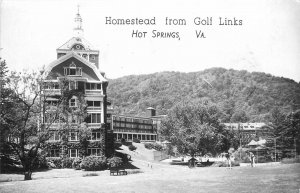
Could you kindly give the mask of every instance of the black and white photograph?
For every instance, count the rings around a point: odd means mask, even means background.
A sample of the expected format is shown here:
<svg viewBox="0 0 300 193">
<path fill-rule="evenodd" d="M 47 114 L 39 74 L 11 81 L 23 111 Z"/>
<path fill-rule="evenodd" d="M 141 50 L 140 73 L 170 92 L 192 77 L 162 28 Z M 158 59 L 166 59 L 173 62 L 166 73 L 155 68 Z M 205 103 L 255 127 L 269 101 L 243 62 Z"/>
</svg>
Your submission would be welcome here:
<svg viewBox="0 0 300 193">
<path fill-rule="evenodd" d="M 0 192 L 7 193 L 95 192 L 100 193 L 166 193 L 199 192 L 228 193 L 237 192 L 300 193 L 300 0 L 137 0 L 0 0 Z"/>
</svg>

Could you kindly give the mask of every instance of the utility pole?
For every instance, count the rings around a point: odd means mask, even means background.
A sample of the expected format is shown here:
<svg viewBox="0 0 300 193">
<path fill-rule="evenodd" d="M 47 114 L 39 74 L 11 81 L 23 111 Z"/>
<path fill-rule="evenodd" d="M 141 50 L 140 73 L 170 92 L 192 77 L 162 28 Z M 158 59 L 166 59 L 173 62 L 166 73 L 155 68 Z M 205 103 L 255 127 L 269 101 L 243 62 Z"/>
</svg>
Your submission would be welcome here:
<svg viewBox="0 0 300 193">
<path fill-rule="evenodd" d="M 240 129 L 240 123 L 238 123 L 238 128 L 239 136 L 240 150 L 240 161 L 241 159 L 241 154 L 242 148 L 241 141 L 241 137 L 242 135 Z"/>
<path fill-rule="evenodd" d="M 276 138 L 274 138 L 275 142 L 275 163 L 276 161 Z"/>
<path fill-rule="evenodd" d="M 295 150 L 295 160 L 297 157 L 296 144 L 296 138 L 294 138 L 294 142 Z"/>
</svg>

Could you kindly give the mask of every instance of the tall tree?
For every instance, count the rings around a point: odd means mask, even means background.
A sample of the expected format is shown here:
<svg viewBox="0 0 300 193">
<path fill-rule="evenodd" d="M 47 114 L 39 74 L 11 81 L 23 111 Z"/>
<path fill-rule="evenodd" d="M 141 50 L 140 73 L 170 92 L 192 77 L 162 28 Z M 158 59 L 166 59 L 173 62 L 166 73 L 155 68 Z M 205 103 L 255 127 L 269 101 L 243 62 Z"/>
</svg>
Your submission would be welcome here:
<svg viewBox="0 0 300 193">
<path fill-rule="evenodd" d="M 5 60 L 0 59 L 0 172 L 1 174 L 3 165 L 2 161 L 4 158 L 4 153 L 6 149 L 4 144 L 5 138 L 7 132 L 10 127 L 10 122 L 6 119 L 11 116 L 7 113 L 7 109 L 11 109 L 13 104 L 10 101 L 10 96 L 13 92 L 12 90 L 8 88 L 8 84 L 9 80 L 7 76 L 8 71 L 7 66 Z"/>
<path fill-rule="evenodd" d="M 160 133 L 163 138 L 170 141 L 172 145 L 176 146 L 179 153 L 185 154 L 189 154 L 193 156 L 196 154 L 202 154 L 210 153 L 215 154 L 224 151 L 228 150 L 230 143 L 229 136 L 229 131 L 225 130 L 223 125 L 220 124 L 219 119 L 220 114 L 217 107 L 206 102 L 199 101 L 195 102 L 181 102 L 171 109 L 165 121 L 162 122 Z"/>
<path fill-rule="evenodd" d="M 275 141 L 276 138 L 276 145 L 284 149 L 296 149 L 300 144 L 300 110 L 298 110 L 294 112 L 287 113 L 283 113 L 279 108 L 275 108 L 271 111 L 270 116 L 271 114 L 270 118 L 271 124 L 269 125 L 273 128 L 272 133 L 272 137 Z M 299 148 L 295 151 L 299 152 Z"/>
<path fill-rule="evenodd" d="M 3 108 L 1 108 L 5 115 L 2 117 L 5 123 L 9 125 L 6 135 L 7 135 L 7 139 L 6 143 L 13 149 L 13 153 L 18 157 L 23 167 L 25 180 L 31 180 L 31 176 L 36 163 L 37 163 L 39 150 L 42 144 L 46 142 L 50 137 L 50 127 L 59 117 L 62 108 L 58 108 L 62 106 L 67 98 L 65 95 L 61 95 L 57 100 L 56 106 L 55 108 L 49 103 L 47 99 L 50 95 L 47 94 L 44 89 L 44 79 L 40 72 L 35 72 L 31 73 L 27 72 L 19 73 L 15 72 L 11 72 L 7 86 L 11 92 L 7 96 L 7 100 L 3 102 Z M 46 124 L 45 119 L 43 115 L 47 111 L 52 111 L 52 115 Z"/>
</svg>

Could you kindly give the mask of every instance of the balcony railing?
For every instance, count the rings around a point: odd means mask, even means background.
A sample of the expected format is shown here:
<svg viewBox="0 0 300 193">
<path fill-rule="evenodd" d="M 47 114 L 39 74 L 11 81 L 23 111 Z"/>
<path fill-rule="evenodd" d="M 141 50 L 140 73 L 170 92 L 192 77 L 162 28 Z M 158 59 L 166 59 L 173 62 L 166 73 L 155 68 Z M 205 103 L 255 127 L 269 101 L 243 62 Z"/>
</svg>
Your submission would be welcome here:
<svg viewBox="0 0 300 193">
<path fill-rule="evenodd" d="M 100 112 L 101 108 L 101 107 L 88 106 L 87 109 L 88 110 L 97 110 L 98 111 L 99 110 Z"/>
<path fill-rule="evenodd" d="M 85 90 L 85 94 L 89 95 L 102 94 L 102 90 Z"/>
</svg>

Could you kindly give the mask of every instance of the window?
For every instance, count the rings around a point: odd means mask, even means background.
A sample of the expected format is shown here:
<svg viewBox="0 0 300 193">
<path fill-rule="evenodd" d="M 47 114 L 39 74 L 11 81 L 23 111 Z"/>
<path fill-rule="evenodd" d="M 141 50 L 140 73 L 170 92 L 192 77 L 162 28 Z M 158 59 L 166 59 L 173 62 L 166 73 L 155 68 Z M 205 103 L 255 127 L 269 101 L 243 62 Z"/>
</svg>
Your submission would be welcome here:
<svg viewBox="0 0 300 193">
<path fill-rule="evenodd" d="M 76 81 L 70 81 L 69 84 L 69 89 L 71 90 L 78 89 L 78 85 Z"/>
<path fill-rule="evenodd" d="M 77 107 L 77 101 L 75 97 L 72 97 L 69 101 L 69 106 L 72 107 Z"/>
<path fill-rule="evenodd" d="M 82 76 L 82 68 L 80 67 L 76 67 L 75 63 L 73 62 L 72 62 L 69 67 L 65 67 L 64 70 L 64 75 L 69 76 Z"/>
<path fill-rule="evenodd" d="M 99 113 L 89 113 L 86 119 L 86 122 L 89 123 L 101 123 L 101 114 Z"/>
<path fill-rule="evenodd" d="M 51 99 L 46 101 L 48 105 L 55 106 L 57 105 L 58 101 L 58 100 Z"/>
<path fill-rule="evenodd" d="M 101 107 L 101 102 L 99 101 L 87 101 L 88 108 L 89 107 Z"/>
<path fill-rule="evenodd" d="M 78 137 L 77 132 L 70 132 L 69 135 L 69 141 L 77 141 L 78 139 Z"/>
<path fill-rule="evenodd" d="M 101 140 L 101 133 L 99 132 L 93 132 L 92 131 L 90 140 Z"/>
<path fill-rule="evenodd" d="M 70 149 L 69 152 L 69 156 L 72 157 L 78 157 L 78 150 L 76 149 Z"/>
<path fill-rule="evenodd" d="M 99 83 L 86 83 L 86 89 L 89 90 L 101 90 L 101 84 Z"/>
<path fill-rule="evenodd" d="M 75 107 L 76 105 L 76 99 L 70 99 L 70 107 Z"/>
<path fill-rule="evenodd" d="M 101 149 L 99 148 L 89 148 L 87 149 L 88 155 L 88 156 L 92 155 L 97 156 L 101 156 Z"/>
<path fill-rule="evenodd" d="M 51 148 L 49 157 L 59 157 L 60 152 L 59 149 L 52 149 Z"/>
<path fill-rule="evenodd" d="M 60 134 L 59 136 L 58 132 L 50 132 L 50 136 L 49 141 L 59 141 L 60 139 Z"/>
<path fill-rule="evenodd" d="M 94 60 L 96 59 L 95 55 L 90 55 L 90 57 L 93 61 Z"/>
</svg>

